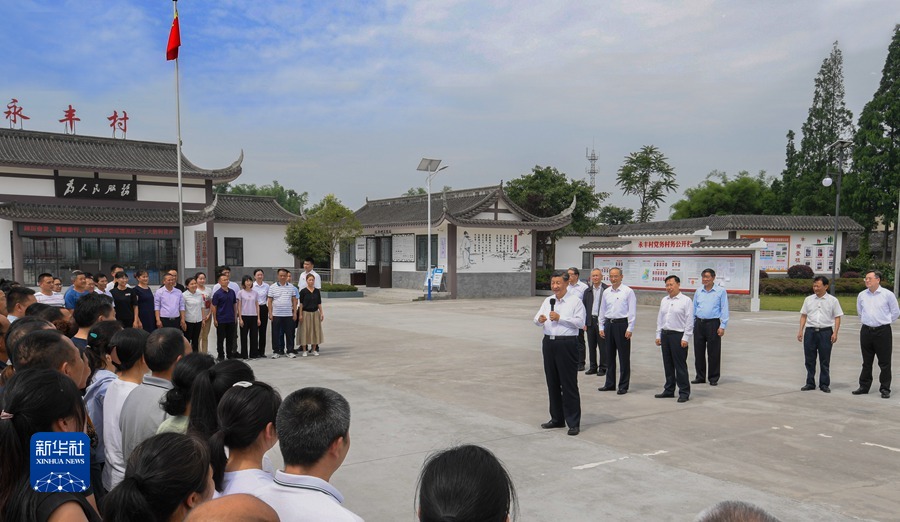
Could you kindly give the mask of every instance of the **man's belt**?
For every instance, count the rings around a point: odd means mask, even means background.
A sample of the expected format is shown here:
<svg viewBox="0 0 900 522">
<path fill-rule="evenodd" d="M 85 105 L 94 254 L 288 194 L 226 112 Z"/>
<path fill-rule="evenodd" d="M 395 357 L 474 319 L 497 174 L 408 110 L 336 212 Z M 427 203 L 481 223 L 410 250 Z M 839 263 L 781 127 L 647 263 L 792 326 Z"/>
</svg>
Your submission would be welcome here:
<svg viewBox="0 0 900 522">
<path fill-rule="evenodd" d="M 830 327 L 807 327 L 810 329 L 815 332 L 832 331 L 833 327 L 828 326 Z"/>
<path fill-rule="evenodd" d="M 610 318 L 606 319 L 607 322 L 612 324 L 617 323 L 625 323 L 629 322 L 627 317 L 622 317 L 624 318 Z"/>
<path fill-rule="evenodd" d="M 715 321 L 720 321 L 720 318 L 711 318 L 709 319 L 699 318 L 694 319 L 702 324 L 703 324 Z"/>
<path fill-rule="evenodd" d="M 577 339 L 577 335 L 545 335 L 544 338 L 552 341 L 553 340 L 573 340 Z"/>
<path fill-rule="evenodd" d="M 684 333 L 683 331 L 679 331 L 662 329 L 661 332 L 662 335 L 675 335 L 675 334 L 679 335 L 683 335 Z"/>
<path fill-rule="evenodd" d="M 890 324 L 886 324 L 877 326 L 862 325 L 862 326 L 869 329 L 871 331 L 876 331 L 883 328 L 890 327 Z"/>
</svg>

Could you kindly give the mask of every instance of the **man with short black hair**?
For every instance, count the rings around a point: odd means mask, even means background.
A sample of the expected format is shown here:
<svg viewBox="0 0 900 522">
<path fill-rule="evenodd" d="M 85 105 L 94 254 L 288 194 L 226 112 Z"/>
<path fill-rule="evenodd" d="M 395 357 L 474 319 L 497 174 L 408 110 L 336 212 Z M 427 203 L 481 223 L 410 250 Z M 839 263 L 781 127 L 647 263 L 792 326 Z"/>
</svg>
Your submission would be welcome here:
<svg viewBox="0 0 900 522">
<path fill-rule="evenodd" d="M 880 271 L 871 271 L 866 273 L 864 281 L 867 288 L 858 295 L 857 308 L 859 319 L 862 324 L 860 332 L 860 344 L 863 362 L 859 380 L 859 388 L 851 392 L 855 395 L 867 394 L 873 381 L 872 368 L 876 355 L 878 359 L 881 397 L 886 399 L 890 397 L 891 373 L 892 338 L 891 324 L 900 317 L 900 309 L 895 295 L 890 291 L 880 286 L 882 275 Z"/>
<path fill-rule="evenodd" d="M 109 277 L 109 281 L 106 286 L 105 291 L 111 292 L 117 285 L 116 280 L 118 272 L 124 272 L 125 268 L 118 264 L 113 264 L 110 268 Z"/>
<path fill-rule="evenodd" d="M 13 349 L 14 355 L 13 365 L 16 371 L 20 372 L 30 368 L 42 368 L 55 370 L 69 377 L 79 389 L 84 389 L 90 372 L 84 356 L 69 339 L 56 330 L 40 329 L 26 334 L 17 341 Z"/>
<path fill-rule="evenodd" d="M 191 346 L 180 330 L 173 328 L 160 328 L 149 335 L 143 357 L 144 362 L 152 373 L 144 376 L 142 382 L 128 396 L 123 405 L 119 425 L 122 435 L 122 447 L 125 462 L 135 447 L 148 438 L 155 435 L 159 426 L 167 416 L 165 412 L 160 406 L 160 401 L 167 391 L 173 387 L 171 382 L 173 369 L 177 361 L 191 351 Z"/>
<path fill-rule="evenodd" d="M 35 294 L 37 302 L 61 308 L 65 306 L 64 298 L 62 294 L 54 290 L 54 277 L 49 273 L 43 273 L 38 276 L 37 282 L 40 291 Z"/>
<path fill-rule="evenodd" d="M 658 316 L 655 342 L 661 349 L 665 375 L 665 383 L 663 392 L 655 395 L 656 398 L 674 398 L 675 387 L 677 382 L 679 394 L 677 402 L 682 403 L 689 401 L 690 391 L 690 385 L 687 364 L 688 347 L 692 336 L 694 327 L 693 306 L 692 300 L 680 292 L 680 278 L 675 275 L 670 275 L 665 278 L 667 296 L 661 300 Z"/>
<path fill-rule="evenodd" d="M 36 302 L 35 293 L 32 289 L 21 286 L 14 286 L 6 293 L 7 305 L 7 319 L 12 323 L 25 316 L 25 310 L 32 304 Z"/>
<path fill-rule="evenodd" d="M 64 298 L 65 308 L 71 312 L 74 310 L 77 300 L 92 292 L 87 287 L 87 281 L 86 274 L 78 269 L 71 272 L 71 279 L 72 285 L 65 294 Z"/>
<path fill-rule="evenodd" d="M 175 269 L 171 269 L 166 272 L 166 275 L 171 275 L 175 282 L 174 287 L 183 293 L 187 289 L 178 281 L 178 271 Z"/>
<path fill-rule="evenodd" d="M 342 506 L 344 496 L 328 482 L 342 464 L 349 450 L 350 407 L 346 399 L 335 391 L 324 388 L 309 387 L 293 392 L 284 399 L 278 411 L 276 426 L 281 451 L 285 465 L 283 471 L 277 470 L 273 482 L 253 494 L 274 508 L 283 522 L 313 522 L 322 521 L 343 522 L 361 522 L 361 518 Z"/>
<path fill-rule="evenodd" d="M 294 343 L 296 330 L 293 324 L 298 312 L 297 307 L 299 292 L 297 288 L 288 282 L 290 271 L 281 267 L 277 272 L 278 281 L 270 286 L 267 299 L 269 318 L 272 328 L 272 338 L 273 352 L 272 359 L 277 359 L 285 355 L 285 347 L 289 358 L 296 358 Z"/>
<path fill-rule="evenodd" d="M 185 317 L 185 306 L 182 291 L 175 288 L 175 276 L 168 272 L 164 277 L 164 285 L 157 290 L 154 295 L 154 309 L 157 328 L 169 327 L 172 328 L 180 328 L 183 332 L 186 328 Z"/>
<path fill-rule="evenodd" d="M 807 376 L 806 383 L 800 391 L 807 391 L 816 389 L 816 361 L 818 356 L 820 366 L 819 387 L 824 393 L 830 393 L 830 361 L 833 345 L 837 340 L 843 314 L 842 308 L 837 298 L 828 293 L 829 279 L 824 276 L 816 276 L 813 281 L 813 294 L 806 297 L 801 308 L 800 329 L 797 336 L 797 340 L 803 343 Z"/>
<path fill-rule="evenodd" d="M 313 270 L 314 262 L 312 257 L 307 257 L 303 263 L 304 272 L 300 276 L 298 280 L 298 285 L 302 286 L 306 284 L 306 276 L 311 273 L 314 277 L 314 287 L 321 290 L 321 279 L 320 275 Z"/>
<path fill-rule="evenodd" d="M 115 313 L 112 303 L 112 299 L 102 294 L 93 293 L 80 299 L 76 304 L 73 313 L 73 318 L 78 328 L 78 332 L 73 336 L 72 340 L 79 349 L 83 351 L 89 343 L 88 338 L 88 334 L 91 328 L 98 322 L 105 320 L 115 320 Z"/>
<path fill-rule="evenodd" d="M 733 500 L 720 501 L 699 514 L 695 522 L 781 522 L 777 518 L 771 515 L 762 509 L 748 502 Z"/>
<path fill-rule="evenodd" d="M 580 280 L 580 273 L 577 267 L 572 266 L 567 271 L 569 276 L 568 281 L 568 292 L 574 292 L 579 300 L 583 301 L 584 295 L 588 289 L 588 285 Z M 579 330 L 577 342 L 579 347 L 579 354 L 577 371 L 585 371 L 586 354 L 585 343 L 585 332 L 583 328 Z M 586 307 L 586 315 L 588 311 Z"/>
<path fill-rule="evenodd" d="M 708 382 L 710 386 L 717 386 L 720 378 L 721 356 L 721 339 L 725 334 L 729 318 L 729 308 L 726 290 L 715 283 L 716 273 L 712 268 L 706 268 L 701 273 L 702 287 L 697 289 L 694 294 L 693 302 L 695 322 L 694 329 L 694 338 L 696 378 L 690 382 L 697 384 Z"/>
</svg>

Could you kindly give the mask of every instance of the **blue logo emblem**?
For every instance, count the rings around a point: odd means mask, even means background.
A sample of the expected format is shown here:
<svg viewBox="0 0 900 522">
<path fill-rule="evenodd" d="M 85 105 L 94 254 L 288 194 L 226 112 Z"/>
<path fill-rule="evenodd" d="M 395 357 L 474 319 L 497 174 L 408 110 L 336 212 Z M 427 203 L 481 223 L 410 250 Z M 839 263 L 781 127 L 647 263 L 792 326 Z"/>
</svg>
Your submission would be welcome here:
<svg viewBox="0 0 900 522">
<path fill-rule="evenodd" d="M 42 432 L 32 435 L 30 447 L 30 483 L 35 492 L 82 492 L 87 490 L 90 485 L 90 439 L 84 432 L 71 433 Z"/>
</svg>

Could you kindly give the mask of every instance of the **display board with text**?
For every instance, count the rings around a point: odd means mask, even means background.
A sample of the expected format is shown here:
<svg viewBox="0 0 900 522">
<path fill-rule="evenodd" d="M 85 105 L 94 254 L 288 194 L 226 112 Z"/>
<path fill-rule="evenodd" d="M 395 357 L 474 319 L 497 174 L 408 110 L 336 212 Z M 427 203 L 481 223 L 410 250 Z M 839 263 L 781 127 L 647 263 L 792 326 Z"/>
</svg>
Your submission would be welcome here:
<svg viewBox="0 0 900 522">
<path fill-rule="evenodd" d="M 701 273 L 705 268 L 712 268 L 716 273 L 716 283 L 725 288 L 729 294 L 750 294 L 752 260 L 750 255 L 707 256 L 701 255 L 669 255 L 641 254 L 625 256 L 619 255 L 598 254 L 593 257 L 593 267 L 601 269 L 604 282 L 609 283 L 609 269 L 619 267 L 623 273 L 623 283 L 634 289 L 653 290 L 665 290 L 665 278 L 669 275 L 677 275 L 681 280 L 681 289 L 685 291 L 693 291 L 702 286 Z"/>
</svg>

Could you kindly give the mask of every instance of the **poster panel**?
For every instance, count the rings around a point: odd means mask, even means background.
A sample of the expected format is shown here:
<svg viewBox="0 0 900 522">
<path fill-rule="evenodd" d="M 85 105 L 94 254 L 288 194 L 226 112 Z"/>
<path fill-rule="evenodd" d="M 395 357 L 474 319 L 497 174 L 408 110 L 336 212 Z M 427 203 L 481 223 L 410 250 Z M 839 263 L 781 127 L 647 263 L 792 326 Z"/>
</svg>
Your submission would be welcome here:
<svg viewBox="0 0 900 522">
<path fill-rule="evenodd" d="M 677 255 L 636 254 L 626 255 L 595 254 L 593 260 L 593 267 L 600 268 L 603 275 L 603 281 L 609 284 L 609 270 L 615 266 L 623 271 L 623 283 L 636 290 L 665 290 L 665 278 L 669 275 L 677 275 L 681 281 L 681 289 L 685 291 L 693 291 L 702 286 L 701 273 L 705 268 L 712 268 L 716 273 L 716 283 L 725 288 L 729 294 L 750 294 L 751 268 L 752 260 L 750 255 L 727 255 L 723 256 L 686 254 Z"/>
</svg>

